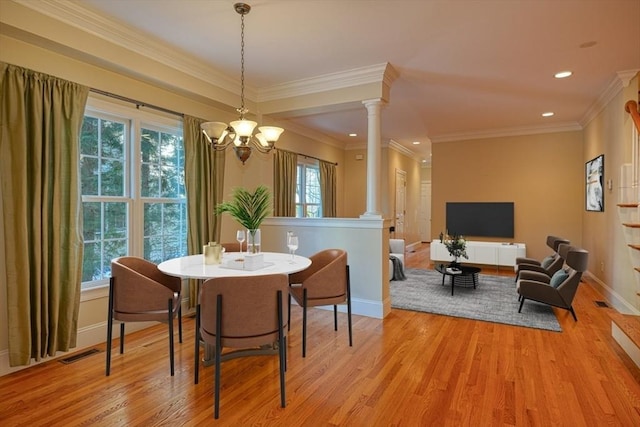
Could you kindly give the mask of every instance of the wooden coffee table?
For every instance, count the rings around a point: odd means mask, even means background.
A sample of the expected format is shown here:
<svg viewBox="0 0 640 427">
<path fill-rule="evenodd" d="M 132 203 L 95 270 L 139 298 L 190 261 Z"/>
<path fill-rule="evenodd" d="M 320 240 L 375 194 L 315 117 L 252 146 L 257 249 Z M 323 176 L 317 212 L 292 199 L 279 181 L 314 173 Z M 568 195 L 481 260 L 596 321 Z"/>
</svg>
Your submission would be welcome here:
<svg viewBox="0 0 640 427">
<path fill-rule="evenodd" d="M 445 277 L 450 276 L 451 290 L 451 294 L 454 295 L 454 286 L 470 286 L 472 285 L 475 290 L 477 283 L 477 275 L 482 271 L 479 267 L 467 266 L 459 264 L 456 271 L 447 264 L 436 264 L 435 270 L 442 274 L 442 284 L 444 287 Z"/>
</svg>

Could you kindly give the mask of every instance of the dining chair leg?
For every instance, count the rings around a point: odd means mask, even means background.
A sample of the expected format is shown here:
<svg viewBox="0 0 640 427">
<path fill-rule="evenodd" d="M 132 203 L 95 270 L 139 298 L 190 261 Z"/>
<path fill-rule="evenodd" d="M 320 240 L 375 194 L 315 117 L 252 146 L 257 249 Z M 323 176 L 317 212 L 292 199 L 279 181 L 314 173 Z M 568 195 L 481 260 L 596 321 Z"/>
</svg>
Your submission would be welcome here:
<svg viewBox="0 0 640 427">
<path fill-rule="evenodd" d="M 199 303 L 196 307 L 195 322 L 196 322 L 195 327 L 195 337 L 194 342 L 195 340 L 194 357 L 194 384 L 199 384 L 199 367 L 200 363 L 199 359 L 200 341 L 200 307 Z"/>
<path fill-rule="evenodd" d="M 288 294 L 288 323 L 287 328 L 289 332 L 290 330 L 291 320 L 291 294 Z"/>
<path fill-rule="evenodd" d="M 283 318 L 282 295 L 282 291 L 278 290 L 277 293 L 278 321 L 279 331 L 279 349 L 280 383 L 281 405 L 283 408 L 286 406 L 285 383 L 285 374 L 286 366 L 285 351 L 284 328 Z"/>
<path fill-rule="evenodd" d="M 182 311 L 181 302 L 178 308 L 178 317 L 179 337 L 179 343 L 182 343 L 183 341 L 183 335 L 182 330 L 183 332 L 182 325 Z"/>
<path fill-rule="evenodd" d="M 306 357 L 306 336 L 307 314 L 307 288 L 303 289 L 303 332 L 302 355 L 303 358 Z"/>
<path fill-rule="evenodd" d="M 123 322 L 121 322 L 120 327 L 120 354 L 123 354 L 124 352 L 125 332 L 125 323 Z"/>
<path fill-rule="evenodd" d="M 352 346 L 352 314 L 351 299 L 350 280 L 349 267 L 347 264 L 347 303 L 348 319 L 349 341 L 349 345 Z"/>
<path fill-rule="evenodd" d="M 219 419 L 220 384 L 220 377 L 221 355 L 222 348 L 221 341 L 222 303 L 222 295 L 217 295 L 216 331 L 215 348 L 215 373 L 214 410 L 214 418 Z"/>
<path fill-rule="evenodd" d="M 169 298 L 168 303 L 168 309 L 167 313 L 168 317 L 169 339 L 170 364 L 170 368 L 171 376 L 174 376 L 174 354 L 173 321 L 173 300 Z"/>
<path fill-rule="evenodd" d="M 333 305 L 334 311 L 334 331 L 336 331 L 338 330 L 337 317 L 337 305 Z"/>
<path fill-rule="evenodd" d="M 113 325 L 113 313 L 114 299 L 113 295 L 114 279 L 115 278 L 111 277 L 110 282 L 109 292 L 108 307 L 108 314 L 107 337 L 106 360 L 106 376 L 110 376 L 111 354 L 112 339 Z"/>
</svg>

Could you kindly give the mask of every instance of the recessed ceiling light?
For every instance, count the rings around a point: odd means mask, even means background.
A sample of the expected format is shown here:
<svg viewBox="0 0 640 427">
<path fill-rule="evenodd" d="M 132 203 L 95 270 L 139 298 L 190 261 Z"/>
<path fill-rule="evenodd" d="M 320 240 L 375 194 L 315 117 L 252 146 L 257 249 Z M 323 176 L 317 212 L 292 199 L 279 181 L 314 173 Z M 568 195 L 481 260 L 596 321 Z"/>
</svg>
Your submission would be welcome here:
<svg viewBox="0 0 640 427">
<path fill-rule="evenodd" d="M 545 117 L 550 117 L 554 115 L 554 113 L 552 112 L 546 112 L 542 113 L 542 116 Z"/>
<path fill-rule="evenodd" d="M 351 137 L 355 137 L 358 135 L 355 133 L 350 133 L 349 136 Z"/>
<path fill-rule="evenodd" d="M 413 141 L 412 144 L 415 145 L 420 145 L 420 141 Z"/>
<path fill-rule="evenodd" d="M 558 79 L 566 78 L 572 75 L 572 71 L 562 71 L 560 72 L 556 72 L 558 73 L 554 74 L 554 77 Z"/>
</svg>

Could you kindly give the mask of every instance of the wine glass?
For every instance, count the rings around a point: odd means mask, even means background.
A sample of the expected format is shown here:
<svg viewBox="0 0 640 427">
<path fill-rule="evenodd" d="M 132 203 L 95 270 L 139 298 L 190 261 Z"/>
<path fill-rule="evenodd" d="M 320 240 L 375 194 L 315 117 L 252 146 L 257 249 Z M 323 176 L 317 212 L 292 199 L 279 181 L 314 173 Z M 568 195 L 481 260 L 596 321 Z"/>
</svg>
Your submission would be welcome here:
<svg viewBox="0 0 640 427">
<path fill-rule="evenodd" d="M 287 245 L 290 251 L 291 255 L 291 259 L 290 263 L 294 263 L 294 260 L 295 252 L 298 248 L 298 237 L 296 234 L 292 233 L 288 235 L 288 238 Z"/>
<path fill-rule="evenodd" d="M 238 230 L 236 234 L 236 240 L 239 242 L 240 246 L 240 253 L 242 253 L 242 245 L 245 240 L 246 236 L 245 231 L 243 230 Z"/>
</svg>

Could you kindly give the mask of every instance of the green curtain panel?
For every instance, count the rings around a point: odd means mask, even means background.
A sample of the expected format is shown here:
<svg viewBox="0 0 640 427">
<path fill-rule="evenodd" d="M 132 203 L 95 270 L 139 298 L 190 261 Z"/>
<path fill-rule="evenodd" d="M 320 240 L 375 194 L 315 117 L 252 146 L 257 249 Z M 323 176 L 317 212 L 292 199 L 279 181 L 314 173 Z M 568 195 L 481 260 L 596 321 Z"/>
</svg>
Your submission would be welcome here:
<svg viewBox="0 0 640 427">
<path fill-rule="evenodd" d="M 32 359 L 37 360 L 76 347 L 77 325 L 80 296 L 83 247 L 81 201 L 79 173 L 79 137 L 89 88 L 44 74 L 0 62 L 0 173 L 2 192 L 3 243 L 5 256 L 3 268 L 6 289 L 9 330 L 9 357 L 11 366 L 28 365 Z"/>
<path fill-rule="evenodd" d="M 319 164 L 320 186 L 322 202 L 322 209 L 323 217 L 336 217 L 336 164 L 320 160 Z"/>
<path fill-rule="evenodd" d="M 221 226 L 221 218 L 215 214 L 215 207 L 222 202 L 223 192 L 225 160 L 225 151 L 213 151 L 199 127 L 203 120 L 184 115 L 183 137 L 186 161 L 185 166 L 185 184 L 187 196 L 187 205 L 188 227 L 187 239 L 188 251 L 190 255 L 202 253 L 202 246 L 210 241 L 219 241 Z M 189 307 L 196 307 L 198 287 L 196 280 L 189 280 Z"/>
<path fill-rule="evenodd" d="M 274 207 L 274 216 L 287 217 L 296 217 L 295 207 L 295 203 L 297 176 L 297 154 L 284 150 L 276 150 L 274 157 L 274 197 L 273 201 Z"/>
</svg>

